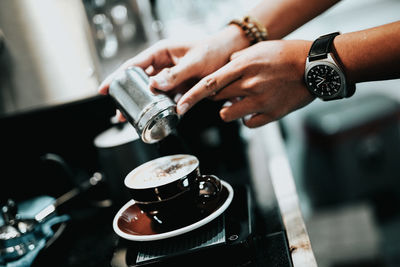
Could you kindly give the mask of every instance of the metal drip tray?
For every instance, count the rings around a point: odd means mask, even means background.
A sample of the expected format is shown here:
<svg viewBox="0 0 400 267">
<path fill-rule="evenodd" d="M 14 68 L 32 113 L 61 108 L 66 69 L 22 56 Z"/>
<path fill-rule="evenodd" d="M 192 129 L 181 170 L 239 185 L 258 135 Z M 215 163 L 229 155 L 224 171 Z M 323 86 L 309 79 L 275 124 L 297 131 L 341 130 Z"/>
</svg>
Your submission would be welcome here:
<svg viewBox="0 0 400 267">
<path fill-rule="evenodd" d="M 157 261 L 174 256 L 184 255 L 188 252 L 193 252 L 214 247 L 220 245 L 226 244 L 225 227 L 225 220 L 224 216 L 221 216 L 218 218 L 199 230 L 189 234 L 176 237 L 177 238 L 163 240 L 154 242 L 143 242 L 138 246 L 136 262 L 138 264 L 155 261 Z"/>
</svg>

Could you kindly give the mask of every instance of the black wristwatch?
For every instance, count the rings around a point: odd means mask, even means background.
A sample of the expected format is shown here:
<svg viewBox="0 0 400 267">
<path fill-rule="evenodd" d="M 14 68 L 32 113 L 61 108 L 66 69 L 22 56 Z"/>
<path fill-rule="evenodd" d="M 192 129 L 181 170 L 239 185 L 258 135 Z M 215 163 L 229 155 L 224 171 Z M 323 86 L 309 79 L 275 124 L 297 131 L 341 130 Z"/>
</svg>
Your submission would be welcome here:
<svg viewBox="0 0 400 267">
<path fill-rule="evenodd" d="M 335 32 L 320 37 L 314 41 L 311 47 L 306 61 L 305 74 L 305 82 L 308 89 L 311 94 L 325 101 L 351 97 L 355 92 L 355 85 L 347 82 L 345 74 L 342 68 L 337 60 L 331 50 L 332 43 L 335 37 L 341 33 Z"/>
</svg>

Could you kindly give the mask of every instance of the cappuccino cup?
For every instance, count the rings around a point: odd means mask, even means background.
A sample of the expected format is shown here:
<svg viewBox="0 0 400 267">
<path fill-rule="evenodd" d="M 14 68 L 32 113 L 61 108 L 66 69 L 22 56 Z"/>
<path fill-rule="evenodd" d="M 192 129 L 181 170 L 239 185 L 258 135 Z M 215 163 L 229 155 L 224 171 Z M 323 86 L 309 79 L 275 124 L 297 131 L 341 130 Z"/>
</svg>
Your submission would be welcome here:
<svg viewBox="0 0 400 267">
<path fill-rule="evenodd" d="M 196 219 L 207 206 L 210 201 L 215 201 L 218 197 L 222 189 L 222 185 L 219 178 L 213 175 L 201 175 L 199 167 L 199 161 L 195 156 L 186 154 L 179 154 L 158 158 L 145 163 L 132 170 L 126 177 L 124 182 L 137 206 L 151 218 L 154 223 L 168 227 L 174 227 L 186 224 L 191 220 Z"/>
</svg>

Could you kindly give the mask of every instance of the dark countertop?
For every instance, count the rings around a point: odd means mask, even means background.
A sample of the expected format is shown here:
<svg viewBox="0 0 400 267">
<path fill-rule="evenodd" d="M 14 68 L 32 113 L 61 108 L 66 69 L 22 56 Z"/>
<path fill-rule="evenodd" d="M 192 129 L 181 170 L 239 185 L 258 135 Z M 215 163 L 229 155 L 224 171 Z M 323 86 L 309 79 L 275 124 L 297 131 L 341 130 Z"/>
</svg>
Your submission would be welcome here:
<svg viewBox="0 0 400 267">
<path fill-rule="evenodd" d="M 40 253 L 32 266 L 110 266 L 134 266 L 126 264 L 127 251 L 137 242 L 123 240 L 116 235 L 112 228 L 112 221 L 120 206 L 97 207 L 90 201 L 91 197 L 89 193 L 78 198 L 67 205 L 64 209 L 72 218 L 67 224 L 66 228 L 60 237 L 49 247 Z M 235 196 L 228 213 L 229 218 L 243 218 L 246 213 L 246 199 L 249 198 L 248 203 L 252 206 L 250 214 L 252 227 L 251 234 L 245 233 L 240 245 L 227 247 L 224 253 L 229 253 L 231 260 L 230 265 L 226 259 L 222 264 L 226 266 L 291 266 L 285 231 L 280 217 L 280 213 L 276 203 L 267 209 L 260 210 L 258 205 L 254 201 L 251 187 L 248 178 L 243 178 L 247 170 L 242 170 L 229 175 L 235 191 Z M 192 259 L 201 254 L 190 254 L 191 265 L 198 261 Z M 221 266 L 221 262 L 215 261 L 209 266 Z M 182 258 L 177 262 L 184 263 L 189 259 Z M 235 225 L 227 229 L 237 229 Z M 157 266 L 166 266 L 161 263 Z M 215 253 L 211 249 L 209 253 Z M 250 253 L 249 248 L 252 248 Z M 232 257 L 234 255 L 239 257 Z"/>
</svg>

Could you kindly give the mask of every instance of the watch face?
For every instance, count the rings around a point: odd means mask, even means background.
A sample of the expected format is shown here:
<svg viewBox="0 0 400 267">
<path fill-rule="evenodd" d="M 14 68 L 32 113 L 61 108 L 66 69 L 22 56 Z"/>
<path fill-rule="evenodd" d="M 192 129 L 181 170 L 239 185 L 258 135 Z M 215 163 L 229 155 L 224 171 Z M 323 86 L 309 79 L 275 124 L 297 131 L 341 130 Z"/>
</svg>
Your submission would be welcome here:
<svg viewBox="0 0 400 267">
<path fill-rule="evenodd" d="M 307 86 L 312 93 L 317 96 L 323 98 L 328 98 L 336 96 L 340 91 L 342 84 L 342 79 L 337 70 L 328 65 L 323 64 L 319 64 L 314 66 L 307 72 L 306 77 Z"/>
</svg>

